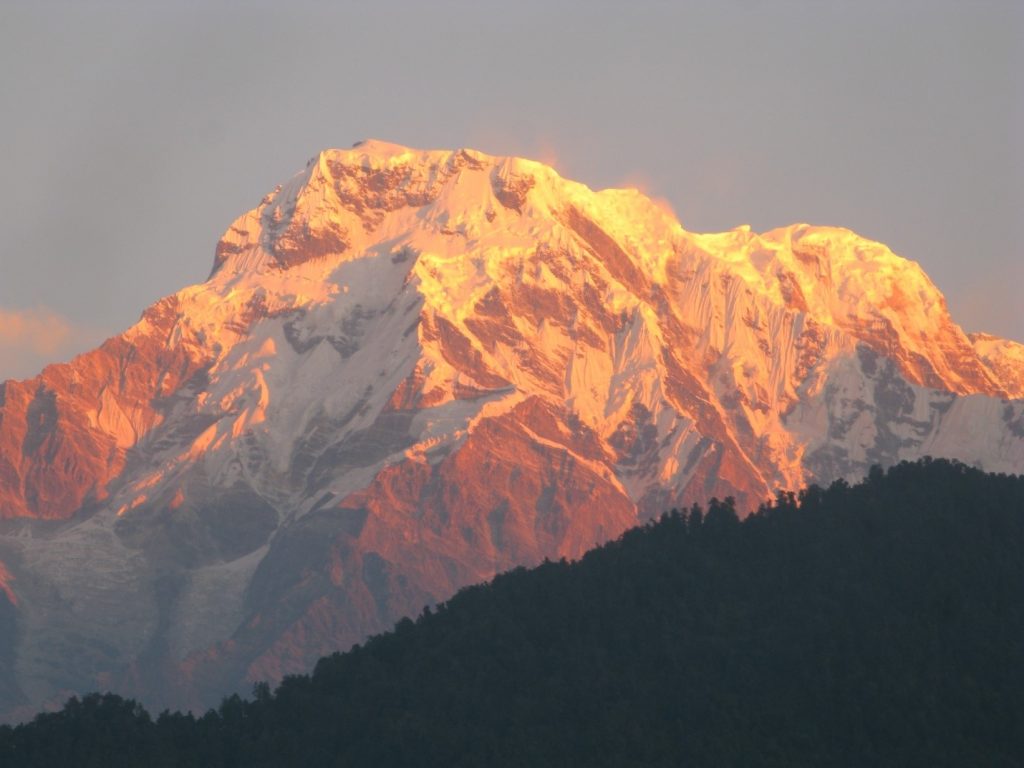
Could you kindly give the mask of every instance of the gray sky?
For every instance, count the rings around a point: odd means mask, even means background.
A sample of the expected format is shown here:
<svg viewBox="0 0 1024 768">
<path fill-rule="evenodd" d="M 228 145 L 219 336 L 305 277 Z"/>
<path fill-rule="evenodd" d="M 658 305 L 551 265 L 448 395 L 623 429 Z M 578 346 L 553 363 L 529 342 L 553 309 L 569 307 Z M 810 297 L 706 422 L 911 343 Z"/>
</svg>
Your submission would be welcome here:
<svg viewBox="0 0 1024 768">
<path fill-rule="evenodd" d="M 232 220 L 296 171 L 318 150 L 372 137 L 420 147 L 470 146 L 494 154 L 518 154 L 552 162 L 561 173 L 596 188 L 631 184 L 669 201 L 688 230 L 715 232 L 746 222 L 761 230 L 798 221 L 847 226 L 921 263 L 949 300 L 954 317 L 967 330 L 985 330 L 1024 341 L 1024 251 L 1017 236 L 1024 205 L 1024 3 L 872 0 L 785 2 L 525 2 L 223 3 L 209 2 L 53 3 L 6 0 L 0 8 L 0 231 L 0 377 L 29 375 L 130 325 L 151 301 L 208 276 L 216 241 Z"/>
</svg>

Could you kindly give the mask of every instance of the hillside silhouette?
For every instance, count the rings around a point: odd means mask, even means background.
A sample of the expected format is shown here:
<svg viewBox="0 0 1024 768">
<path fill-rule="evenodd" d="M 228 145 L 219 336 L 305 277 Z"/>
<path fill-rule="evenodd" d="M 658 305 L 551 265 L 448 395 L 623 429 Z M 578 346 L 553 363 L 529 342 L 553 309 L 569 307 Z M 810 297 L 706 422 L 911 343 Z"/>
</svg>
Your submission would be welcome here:
<svg viewBox="0 0 1024 768">
<path fill-rule="evenodd" d="M 0 728 L 0 764 L 7 766 L 777 766 L 1017 766 L 1024 756 L 1024 477 L 987 474 L 954 462 L 927 459 L 872 472 L 864 482 L 781 495 L 741 522 L 730 499 L 671 513 L 571 562 L 554 562 L 506 573 L 346 652 L 321 659 L 312 674 L 287 678 L 276 691 L 258 684 L 249 700 L 233 696 L 202 716 L 167 712 L 153 717 L 135 702 L 107 694 L 71 699 L 60 712 L 39 715 L 27 725 Z"/>
</svg>

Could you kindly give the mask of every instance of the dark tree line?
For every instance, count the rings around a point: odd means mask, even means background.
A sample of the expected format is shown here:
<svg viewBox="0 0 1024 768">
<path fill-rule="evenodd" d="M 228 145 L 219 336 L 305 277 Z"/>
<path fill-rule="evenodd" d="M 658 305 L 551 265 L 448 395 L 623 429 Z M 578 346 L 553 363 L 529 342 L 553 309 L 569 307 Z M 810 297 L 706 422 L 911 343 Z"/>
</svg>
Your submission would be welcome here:
<svg viewBox="0 0 1024 768">
<path fill-rule="evenodd" d="M 670 513 L 571 563 L 557 562 L 507 573 L 346 652 L 321 659 L 311 675 L 287 678 L 275 691 L 259 684 L 248 701 L 233 696 L 201 717 L 165 712 L 154 719 L 136 703 L 111 695 L 91 695 L 15 728 L 0 728 L 0 766 L 679 766 L 1018 766 L 1024 764 L 1024 478 L 984 473 L 953 462 L 926 460 L 872 473 L 865 482 L 781 495 L 741 523 L 730 500 Z"/>
</svg>

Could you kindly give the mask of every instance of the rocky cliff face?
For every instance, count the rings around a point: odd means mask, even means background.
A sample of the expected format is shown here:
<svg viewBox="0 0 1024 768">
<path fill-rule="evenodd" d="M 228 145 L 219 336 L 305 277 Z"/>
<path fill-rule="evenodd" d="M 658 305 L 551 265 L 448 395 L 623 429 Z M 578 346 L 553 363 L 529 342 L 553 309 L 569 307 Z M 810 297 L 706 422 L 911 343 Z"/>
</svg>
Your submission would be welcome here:
<svg viewBox="0 0 1024 768">
<path fill-rule="evenodd" d="M 777 490 L 863 475 L 871 464 L 929 455 L 953 457 L 996 471 L 1024 471 L 1024 400 L 1021 346 L 986 336 L 967 337 L 951 319 L 942 296 L 916 264 L 846 230 L 797 225 L 758 235 L 743 227 L 723 234 L 693 234 L 636 190 L 592 191 L 537 163 L 464 150 L 425 152 L 371 141 L 346 151 L 328 151 L 233 224 L 218 244 L 211 278 L 157 303 L 127 332 L 67 364 L 50 366 L 37 379 L 0 384 L 0 633 L 0 695 L 9 711 L 99 686 L 134 693 L 155 706 L 205 705 L 253 680 L 304 670 L 315 660 L 496 572 L 549 557 L 571 557 L 672 506 L 731 494 L 747 510 Z"/>
</svg>

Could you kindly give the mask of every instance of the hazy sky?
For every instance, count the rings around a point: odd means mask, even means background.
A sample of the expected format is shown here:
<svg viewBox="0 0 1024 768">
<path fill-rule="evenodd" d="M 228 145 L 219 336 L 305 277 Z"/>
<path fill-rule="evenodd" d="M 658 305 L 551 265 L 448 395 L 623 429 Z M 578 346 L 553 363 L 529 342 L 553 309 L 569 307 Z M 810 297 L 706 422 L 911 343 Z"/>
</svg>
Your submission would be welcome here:
<svg viewBox="0 0 1024 768">
<path fill-rule="evenodd" d="M 1024 341 L 1024 253 L 1018 237 L 1024 206 L 1024 2 L 967 1 L 649 2 L 507 2 L 225 3 L 207 2 L 53 3 L 4 0 L 0 8 L 0 232 L 0 378 L 34 374 L 44 361 L 64 358 L 130 325 L 151 301 L 208 276 L 215 243 L 230 222 L 295 172 L 318 150 L 372 137 L 420 147 L 470 146 L 494 154 L 518 154 L 552 162 L 561 173 L 596 188 L 631 184 L 668 200 L 687 229 L 710 232 L 749 222 L 758 231 L 798 221 L 847 226 L 919 262 L 948 297 L 953 316 L 968 330 L 985 330 Z"/>
</svg>

